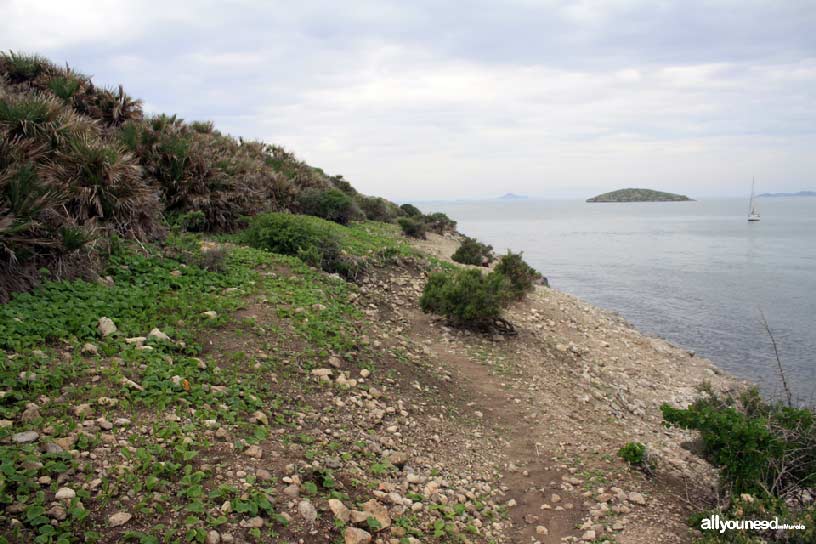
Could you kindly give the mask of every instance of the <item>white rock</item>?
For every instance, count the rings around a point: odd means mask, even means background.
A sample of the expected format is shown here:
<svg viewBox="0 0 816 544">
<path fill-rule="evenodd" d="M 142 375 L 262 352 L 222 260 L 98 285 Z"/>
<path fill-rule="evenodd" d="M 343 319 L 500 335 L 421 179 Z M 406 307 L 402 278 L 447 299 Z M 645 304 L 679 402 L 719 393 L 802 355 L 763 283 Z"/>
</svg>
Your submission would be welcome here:
<svg viewBox="0 0 816 544">
<path fill-rule="evenodd" d="M 114 322 L 110 318 L 106 317 L 102 317 L 98 320 L 97 329 L 101 336 L 105 337 L 110 335 L 116 332 L 117 328 Z"/>
<path fill-rule="evenodd" d="M 153 328 L 148 334 L 148 338 L 150 338 L 162 341 L 171 341 L 170 337 L 157 328 Z"/>
<path fill-rule="evenodd" d="M 371 542 L 372 536 L 367 532 L 361 529 L 354 527 L 347 527 L 344 531 L 344 544 L 367 544 Z"/>
<path fill-rule="evenodd" d="M 123 525 L 127 523 L 132 518 L 132 514 L 125 512 L 121 511 L 112 515 L 108 518 L 108 522 L 110 527 L 118 527 Z"/>
<path fill-rule="evenodd" d="M 76 493 L 72 488 L 63 487 L 56 492 L 55 499 L 60 500 L 70 500 L 76 497 Z"/>
<path fill-rule="evenodd" d="M 317 517 L 317 512 L 315 508 L 312 504 L 308 499 L 304 499 L 299 502 L 298 507 L 298 512 L 300 515 L 307 523 L 312 524 L 316 521 Z"/>
</svg>

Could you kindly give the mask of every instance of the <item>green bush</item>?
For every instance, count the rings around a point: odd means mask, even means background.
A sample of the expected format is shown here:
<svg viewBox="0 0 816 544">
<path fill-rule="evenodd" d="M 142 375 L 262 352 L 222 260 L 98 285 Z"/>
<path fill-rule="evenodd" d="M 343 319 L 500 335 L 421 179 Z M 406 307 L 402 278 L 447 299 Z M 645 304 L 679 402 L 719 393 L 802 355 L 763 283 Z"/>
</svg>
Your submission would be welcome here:
<svg viewBox="0 0 816 544">
<path fill-rule="evenodd" d="M 469 269 L 452 272 L 440 272 L 431 274 L 420 299 L 421 310 L 444 316 L 456 325 L 485 329 L 491 327 L 501 316 L 501 312 L 507 301 L 508 282 L 503 276 L 493 273 L 486 275 L 475 269 Z"/>
<path fill-rule="evenodd" d="M 339 189 L 333 188 L 325 190 L 311 188 L 302 192 L 298 200 L 301 212 L 305 214 L 319 217 L 345 225 L 353 220 L 362 218 L 362 213 L 351 197 Z"/>
<path fill-rule="evenodd" d="M 424 219 L 428 230 L 435 233 L 442 234 L 455 231 L 457 223 L 449 218 L 445 213 L 437 212 L 423 217 Z"/>
<path fill-rule="evenodd" d="M 475 238 L 465 237 L 458 248 L 453 254 L 451 258 L 455 261 L 464 264 L 478 266 L 487 266 L 494 259 L 492 246 L 480 243 Z"/>
<path fill-rule="evenodd" d="M 661 407 L 665 423 L 683 428 L 700 431 L 703 444 L 703 454 L 711 463 L 720 468 L 723 483 L 735 493 L 769 494 L 780 497 L 795 486 L 807 487 L 816 485 L 816 424 L 812 410 L 767 403 L 761 400 L 756 392 L 743 395 L 739 402 L 719 399 L 710 392 L 685 410 L 665 405 Z"/>
<path fill-rule="evenodd" d="M 415 206 L 409 203 L 405 203 L 400 206 L 400 209 L 409 217 L 422 217 L 422 212 Z"/>
<path fill-rule="evenodd" d="M 629 464 L 633 466 L 643 466 L 647 464 L 646 446 L 639 442 L 627 442 L 618 452 L 618 456 L 620 457 Z"/>
<path fill-rule="evenodd" d="M 425 239 L 426 227 L 425 223 L 412 217 L 403 217 L 398 219 L 398 223 L 406 236 Z"/>
<path fill-rule="evenodd" d="M 394 204 L 382 198 L 376 197 L 364 196 L 358 194 L 356 197 L 357 203 L 365 215 L 366 219 L 373 221 L 391 222 L 402 214 L 401 210 Z"/>
<path fill-rule="evenodd" d="M 506 277 L 509 282 L 511 291 L 511 298 L 519 300 L 534 289 L 534 283 L 542 278 L 541 274 L 526 263 L 523 259 L 521 253 L 515 254 L 508 250 L 506 255 L 502 256 L 495 268 L 495 272 L 501 274 Z"/>
<path fill-rule="evenodd" d="M 252 247 L 286 255 L 296 256 L 308 264 L 328 272 L 337 273 L 348 280 L 357 276 L 363 265 L 361 260 L 345 254 L 341 249 L 339 237 L 333 229 L 341 228 L 328 221 L 314 217 L 274 212 L 257 215 L 251 220 L 247 229 L 238 236 L 242 242 Z"/>
</svg>

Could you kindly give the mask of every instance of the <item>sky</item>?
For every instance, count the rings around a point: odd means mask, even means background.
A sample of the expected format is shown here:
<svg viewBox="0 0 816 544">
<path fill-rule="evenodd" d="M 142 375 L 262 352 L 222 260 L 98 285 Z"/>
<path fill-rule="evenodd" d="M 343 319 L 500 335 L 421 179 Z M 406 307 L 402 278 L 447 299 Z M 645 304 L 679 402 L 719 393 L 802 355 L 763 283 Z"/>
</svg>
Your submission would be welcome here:
<svg viewBox="0 0 816 544">
<path fill-rule="evenodd" d="M 187 120 L 212 120 L 222 132 L 281 145 L 307 162 L 350 180 L 360 191 L 401 201 L 493 197 L 509 192 L 546 198 L 582 198 L 623 187 L 644 187 L 706 197 L 746 195 L 755 176 L 758 192 L 794 191 L 816 188 L 816 0 L 633 1 L 629 0 L 385 1 L 156 0 L 0 0 L 0 49 L 34 52 L 93 76 L 96 84 L 123 85 L 128 93 L 143 100 L 146 113 L 174 113 Z"/>
</svg>

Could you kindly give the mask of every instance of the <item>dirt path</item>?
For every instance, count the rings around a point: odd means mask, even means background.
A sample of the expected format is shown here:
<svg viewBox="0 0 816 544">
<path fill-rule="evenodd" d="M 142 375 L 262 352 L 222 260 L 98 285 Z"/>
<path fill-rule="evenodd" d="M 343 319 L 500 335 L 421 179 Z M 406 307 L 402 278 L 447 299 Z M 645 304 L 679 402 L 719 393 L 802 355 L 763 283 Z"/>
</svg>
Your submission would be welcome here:
<svg viewBox="0 0 816 544">
<path fill-rule="evenodd" d="M 561 478 L 567 473 L 553 461 L 550 452 L 553 444 L 540 443 L 539 438 L 544 435 L 541 428 L 542 423 L 531 418 L 527 406 L 517 402 L 512 390 L 485 366 L 455 351 L 437 339 L 430 344 L 431 351 L 456 375 L 455 383 L 468 391 L 472 410 L 480 412 L 488 423 L 501 430 L 507 462 L 501 483 L 507 490 L 507 502 L 514 501 L 516 505 L 509 510 L 513 525 L 509 535 L 512 542 L 528 542 L 534 539 L 544 544 L 561 542 L 562 538 L 577 535 L 576 526 L 585 512 L 581 508 L 579 496 L 560 490 Z M 417 339 L 427 333 L 427 318 L 415 312 L 411 332 Z M 546 509 L 541 508 L 551 502 L 548 492 L 557 490 L 563 503 Z"/>
</svg>

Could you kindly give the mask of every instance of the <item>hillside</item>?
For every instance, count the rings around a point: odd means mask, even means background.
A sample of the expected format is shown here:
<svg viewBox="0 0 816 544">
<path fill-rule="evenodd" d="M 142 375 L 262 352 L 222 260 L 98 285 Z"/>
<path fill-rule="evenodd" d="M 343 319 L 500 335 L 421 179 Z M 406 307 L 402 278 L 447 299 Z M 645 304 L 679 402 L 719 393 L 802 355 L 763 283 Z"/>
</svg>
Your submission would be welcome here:
<svg viewBox="0 0 816 544">
<path fill-rule="evenodd" d="M 649 189 L 628 188 L 614 191 L 598 195 L 592 198 L 587 199 L 586 202 L 595 203 L 612 203 L 635 202 L 660 202 L 683 201 L 690 201 L 691 199 L 684 195 L 662 192 Z"/>
<path fill-rule="evenodd" d="M 301 161 L 280 146 L 224 135 L 208 121 L 185 122 L 174 115 L 144 116 L 140 101 L 126 94 L 121 85 L 115 89 L 97 86 L 90 78 L 70 68 L 59 67 L 40 56 L 0 52 L 0 301 L 7 300 L 11 292 L 29 289 L 42 278 L 42 270 L 48 269 L 50 278 L 94 277 L 111 238 L 118 237 L 146 242 L 161 238 L 168 227 L 179 226 L 202 232 L 232 232 L 242 227 L 245 217 L 268 211 L 307 213 L 342 222 L 361 219 L 391 221 L 405 213 L 398 206 L 383 199 L 360 194 L 341 176 L 332 176 Z"/>
</svg>

